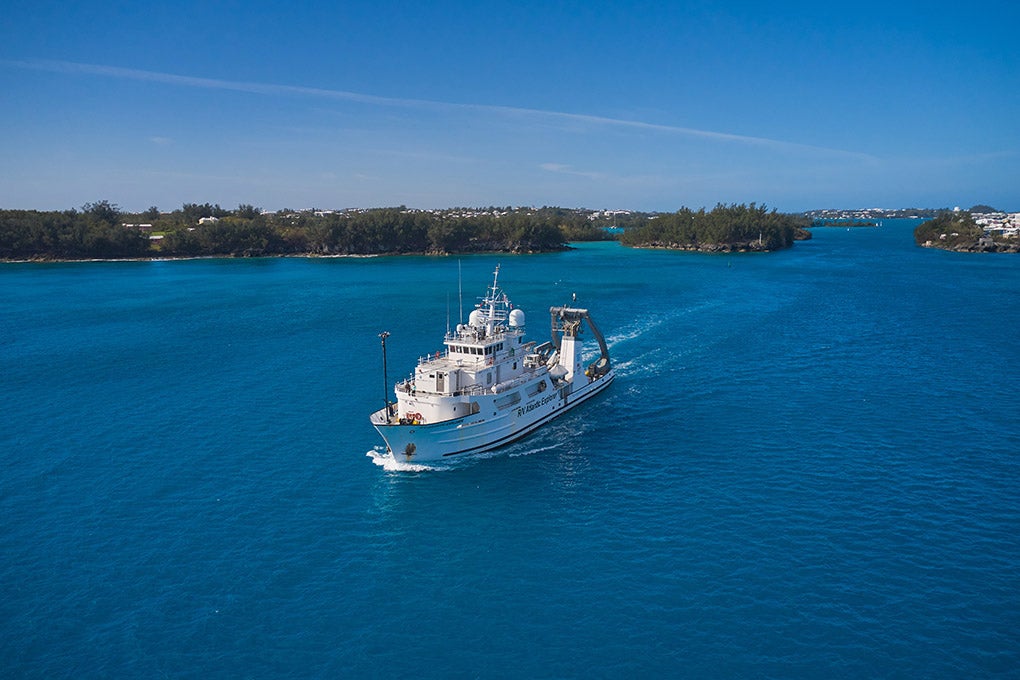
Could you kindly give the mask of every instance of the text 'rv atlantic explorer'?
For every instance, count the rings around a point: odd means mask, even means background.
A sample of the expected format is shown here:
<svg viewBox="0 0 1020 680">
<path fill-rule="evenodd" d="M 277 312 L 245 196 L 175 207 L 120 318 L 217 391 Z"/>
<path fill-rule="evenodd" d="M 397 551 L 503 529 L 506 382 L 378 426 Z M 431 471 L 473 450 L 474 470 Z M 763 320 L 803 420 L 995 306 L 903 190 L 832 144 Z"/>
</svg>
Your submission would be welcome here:
<svg viewBox="0 0 1020 680">
<path fill-rule="evenodd" d="M 514 307 L 498 285 L 498 265 L 491 288 L 465 324 L 458 324 L 455 332 L 447 332 L 444 342 L 445 350 L 420 359 L 412 377 L 395 384 L 396 403 L 390 402 L 387 383 L 386 406 L 369 417 L 396 461 L 433 461 L 460 454 L 488 451 L 520 438 L 605 389 L 614 379 L 606 342 L 586 309 L 551 307 L 552 341 L 539 344 L 525 339 L 525 314 Z M 587 322 L 601 349 L 599 358 L 582 368 L 582 322 Z M 385 339 L 389 333 L 382 334 L 385 368 Z"/>
</svg>

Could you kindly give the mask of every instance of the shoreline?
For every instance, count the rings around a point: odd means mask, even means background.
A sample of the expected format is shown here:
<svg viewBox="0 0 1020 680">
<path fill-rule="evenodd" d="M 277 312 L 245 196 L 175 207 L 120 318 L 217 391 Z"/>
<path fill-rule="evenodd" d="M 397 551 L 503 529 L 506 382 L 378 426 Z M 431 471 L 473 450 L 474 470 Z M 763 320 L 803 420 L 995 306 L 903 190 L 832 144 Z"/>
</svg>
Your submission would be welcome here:
<svg viewBox="0 0 1020 680">
<path fill-rule="evenodd" d="M 941 246 L 931 241 L 917 244 L 919 247 L 924 248 L 949 252 L 966 253 L 1011 253 L 1013 254 L 1020 253 L 1020 243 L 1013 243 L 1009 244 L 995 243 L 988 245 L 981 245 L 977 243 L 972 243 L 964 245 Z"/>
<path fill-rule="evenodd" d="M 626 247 L 641 249 L 648 249 L 669 250 L 710 254 L 749 253 L 771 253 L 791 249 L 797 241 L 806 240 L 811 240 L 810 231 L 805 234 L 795 238 L 789 245 L 771 246 L 761 243 L 756 240 L 725 243 L 665 243 L 658 241 L 649 242 L 636 245 L 626 245 Z"/>
<path fill-rule="evenodd" d="M 0 259 L 0 264 L 39 264 L 62 263 L 93 263 L 116 262 L 162 262 L 219 259 L 242 260 L 278 258 L 322 258 L 326 259 L 345 258 L 369 258 L 391 256 L 387 254 L 348 255 L 282 254 L 278 255 L 239 256 L 231 255 L 205 255 L 183 256 L 147 257 L 113 258 L 41 258 L 19 259 Z"/>
<path fill-rule="evenodd" d="M 575 249 L 569 245 L 560 249 L 544 251 L 492 251 L 448 252 L 416 252 L 412 253 L 400 252 L 361 254 L 337 254 L 291 253 L 248 255 L 220 254 L 113 258 L 47 258 L 39 257 L 23 259 L 10 259 L 0 258 L 0 264 L 103 263 L 128 262 L 161 262 L 203 260 L 235 260 L 280 259 L 290 258 L 299 259 L 360 259 L 386 257 L 443 257 L 477 255 L 527 255 L 563 252 Z"/>
</svg>

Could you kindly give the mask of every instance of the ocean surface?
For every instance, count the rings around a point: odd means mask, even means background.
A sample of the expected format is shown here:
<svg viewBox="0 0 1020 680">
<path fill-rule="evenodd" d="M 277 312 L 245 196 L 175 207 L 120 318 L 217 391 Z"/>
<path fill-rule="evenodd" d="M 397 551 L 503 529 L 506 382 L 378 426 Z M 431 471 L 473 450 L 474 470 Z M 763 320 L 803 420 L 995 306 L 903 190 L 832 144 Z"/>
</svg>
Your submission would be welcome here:
<svg viewBox="0 0 1020 680">
<path fill-rule="evenodd" d="M 158 677 L 580 678 L 679 677 L 1020 677 L 1020 256 L 947 253 L 914 247 L 911 220 L 871 228 L 814 230 L 814 239 L 777 254 L 718 255 L 626 249 L 614 243 L 582 244 L 565 253 L 523 256 L 217 260 L 0 265 L 0 675 L 7 678 Z M 607 336 L 619 377 L 608 391 L 524 440 L 493 453 L 430 467 L 399 464 L 385 456 L 367 417 L 384 399 L 379 332 L 388 331 L 388 377 L 395 383 L 459 321 L 458 262 L 468 311 L 502 264 L 500 282 L 527 316 L 531 338 L 548 337 L 548 307 L 578 296 Z"/>
</svg>

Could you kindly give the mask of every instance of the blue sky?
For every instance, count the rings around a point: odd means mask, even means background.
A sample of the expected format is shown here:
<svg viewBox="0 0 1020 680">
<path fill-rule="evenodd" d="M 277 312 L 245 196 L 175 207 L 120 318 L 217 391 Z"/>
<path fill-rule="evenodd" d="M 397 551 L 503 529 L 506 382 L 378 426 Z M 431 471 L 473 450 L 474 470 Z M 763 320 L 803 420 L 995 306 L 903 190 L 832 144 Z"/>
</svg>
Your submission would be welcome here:
<svg viewBox="0 0 1020 680">
<path fill-rule="evenodd" d="M 755 201 L 790 212 L 825 207 L 938 207 L 984 203 L 1020 211 L 1020 10 L 1016 2 L 927 3 L 886 1 L 881 3 L 541 2 L 106 2 L 82 3 L 13 0 L 0 20 L 0 208 L 63 209 L 106 198 L 128 210 L 173 209 L 185 202 L 256 205 L 267 209 L 320 207 L 544 205 L 661 210 Z"/>
</svg>

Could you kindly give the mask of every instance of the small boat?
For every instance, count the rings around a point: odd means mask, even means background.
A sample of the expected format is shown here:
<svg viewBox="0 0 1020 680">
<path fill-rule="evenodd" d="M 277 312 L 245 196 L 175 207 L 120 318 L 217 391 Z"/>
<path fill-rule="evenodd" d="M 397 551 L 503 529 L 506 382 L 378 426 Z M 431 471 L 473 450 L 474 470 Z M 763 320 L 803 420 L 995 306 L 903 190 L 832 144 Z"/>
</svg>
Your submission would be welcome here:
<svg viewBox="0 0 1020 680">
<path fill-rule="evenodd" d="M 514 306 L 499 286 L 497 265 L 491 286 L 479 305 L 470 313 L 468 323 L 458 325 L 444 337 L 444 349 L 419 359 L 412 376 L 394 385 L 395 402 L 390 400 L 387 378 L 385 407 L 371 414 L 370 419 L 395 460 L 422 462 L 491 450 L 519 439 L 604 390 L 615 378 L 605 340 L 586 309 L 563 306 L 550 308 L 552 340 L 538 344 L 526 339 L 525 313 Z M 598 358 L 583 366 L 581 336 L 585 323 L 595 337 L 600 351 Z M 385 343 L 388 332 L 382 336 L 385 374 Z"/>
</svg>

